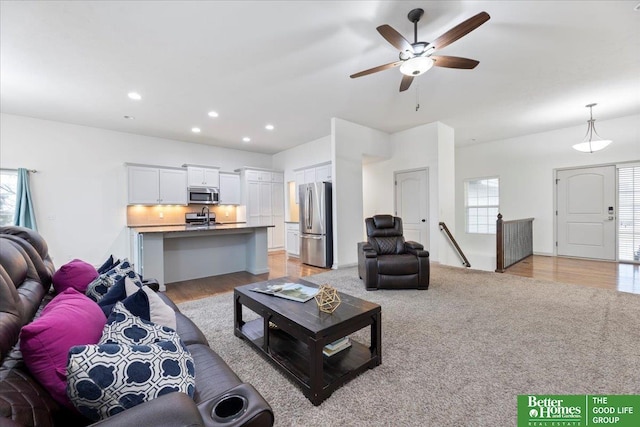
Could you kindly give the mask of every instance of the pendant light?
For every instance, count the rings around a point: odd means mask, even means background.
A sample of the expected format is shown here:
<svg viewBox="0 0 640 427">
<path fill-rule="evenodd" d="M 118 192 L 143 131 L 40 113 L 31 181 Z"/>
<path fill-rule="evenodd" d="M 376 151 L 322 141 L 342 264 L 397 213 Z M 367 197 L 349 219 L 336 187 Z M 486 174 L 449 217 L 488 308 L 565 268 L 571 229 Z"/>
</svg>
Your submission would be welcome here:
<svg viewBox="0 0 640 427">
<path fill-rule="evenodd" d="M 584 138 L 583 142 L 573 145 L 573 148 L 578 151 L 588 153 L 592 153 L 603 149 L 607 147 L 612 141 L 603 139 L 599 136 L 595 129 L 595 119 L 593 119 L 592 108 L 598 104 L 593 103 L 585 106 L 590 109 L 590 118 L 587 123 L 588 123 L 588 127 L 587 132 Z"/>
</svg>

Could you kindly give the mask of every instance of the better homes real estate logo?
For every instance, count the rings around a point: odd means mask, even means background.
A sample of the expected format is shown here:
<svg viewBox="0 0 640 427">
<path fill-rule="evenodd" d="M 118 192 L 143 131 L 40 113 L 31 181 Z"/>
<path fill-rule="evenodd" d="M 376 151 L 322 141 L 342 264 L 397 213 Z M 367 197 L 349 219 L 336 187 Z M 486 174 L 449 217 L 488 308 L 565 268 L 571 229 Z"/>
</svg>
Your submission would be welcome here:
<svg viewBox="0 0 640 427">
<path fill-rule="evenodd" d="M 601 426 L 632 427 L 640 427 L 640 395 L 518 395 L 518 427 L 578 427 Z"/>
</svg>

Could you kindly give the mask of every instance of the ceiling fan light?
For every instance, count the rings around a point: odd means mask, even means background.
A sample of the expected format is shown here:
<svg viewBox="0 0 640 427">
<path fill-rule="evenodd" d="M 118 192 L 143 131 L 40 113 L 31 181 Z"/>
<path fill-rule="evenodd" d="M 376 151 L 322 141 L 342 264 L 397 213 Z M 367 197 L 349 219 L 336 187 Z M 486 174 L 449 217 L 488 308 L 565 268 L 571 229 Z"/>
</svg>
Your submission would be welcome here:
<svg viewBox="0 0 640 427">
<path fill-rule="evenodd" d="M 417 76 L 422 74 L 427 71 L 433 66 L 434 62 L 430 57 L 414 57 L 404 62 L 400 67 L 400 71 L 404 74 L 410 76 Z"/>
</svg>

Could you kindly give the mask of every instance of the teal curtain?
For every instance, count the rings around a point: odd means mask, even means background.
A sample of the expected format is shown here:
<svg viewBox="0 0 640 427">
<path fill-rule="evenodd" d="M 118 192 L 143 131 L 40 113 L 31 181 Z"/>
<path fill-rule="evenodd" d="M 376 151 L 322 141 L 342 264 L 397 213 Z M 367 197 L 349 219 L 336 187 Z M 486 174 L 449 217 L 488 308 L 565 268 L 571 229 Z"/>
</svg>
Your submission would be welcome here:
<svg viewBox="0 0 640 427">
<path fill-rule="evenodd" d="M 28 170 L 24 168 L 18 168 L 18 175 L 16 193 L 16 201 L 14 217 L 14 223 L 15 225 L 37 230 L 34 208 L 29 186 L 29 181 Z"/>
</svg>

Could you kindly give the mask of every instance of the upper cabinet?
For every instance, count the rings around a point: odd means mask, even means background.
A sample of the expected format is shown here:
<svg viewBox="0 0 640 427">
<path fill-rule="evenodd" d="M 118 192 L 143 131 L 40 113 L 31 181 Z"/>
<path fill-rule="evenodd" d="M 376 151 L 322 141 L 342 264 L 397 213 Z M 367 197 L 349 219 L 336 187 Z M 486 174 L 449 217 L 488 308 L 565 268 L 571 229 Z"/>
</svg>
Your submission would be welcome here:
<svg viewBox="0 0 640 427">
<path fill-rule="evenodd" d="M 184 169 L 174 168 L 166 168 L 138 165 L 131 165 L 127 167 L 128 171 L 128 204 L 154 205 L 159 204 L 187 205 L 187 174 Z"/>
<path fill-rule="evenodd" d="M 220 187 L 219 185 L 220 204 L 229 205 L 237 205 L 241 204 L 241 192 L 240 175 L 236 173 L 225 173 L 221 172 L 219 176 Z"/>
<path fill-rule="evenodd" d="M 187 165 L 188 183 L 188 187 L 211 187 L 216 188 L 220 187 L 219 168 L 207 167 L 193 166 Z"/>
<path fill-rule="evenodd" d="M 301 184 L 307 184 L 305 183 L 332 181 L 331 167 L 331 163 L 327 163 L 300 169 L 295 172 L 295 177 L 296 187 L 295 200 L 297 204 L 299 202 L 298 197 L 298 186 Z"/>
</svg>

